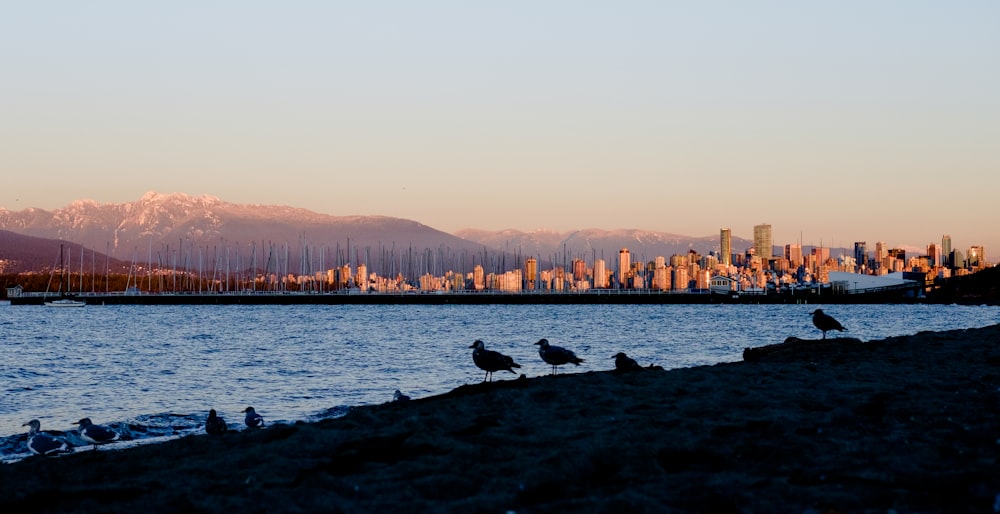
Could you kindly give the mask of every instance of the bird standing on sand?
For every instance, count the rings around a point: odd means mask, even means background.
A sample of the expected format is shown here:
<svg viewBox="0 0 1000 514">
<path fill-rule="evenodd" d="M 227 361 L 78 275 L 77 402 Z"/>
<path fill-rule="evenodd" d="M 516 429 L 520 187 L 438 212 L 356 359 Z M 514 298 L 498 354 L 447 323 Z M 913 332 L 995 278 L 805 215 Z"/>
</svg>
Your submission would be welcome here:
<svg viewBox="0 0 1000 514">
<path fill-rule="evenodd" d="M 473 355 L 473 360 L 476 366 L 486 371 L 483 382 L 486 382 L 488 377 L 492 382 L 492 374 L 496 371 L 505 370 L 517 374 L 512 368 L 520 368 L 519 364 L 515 362 L 512 358 L 495 351 L 485 349 L 484 343 L 480 340 L 476 340 L 469 348 L 474 348 Z"/>
<path fill-rule="evenodd" d="M 543 338 L 534 344 L 539 345 L 539 354 L 543 361 L 552 365 L 552 374 L 556 374 L 556 367 L 565 364 L 570 363 L 578 365 L 584 361 L 579 358 L 570 350 L 557 346 L 551 346 L 547 339 Z"/>
<path fill-rule="evenodd" d="M 622 351 L 611 357 L 615 359 L 615 370 L 619 372 L 631 371 L 641 369 L 640 365 L 633 359 L 629 357 Z"/>
<path fill-rule="evenodd" d="M 78 431 L 81 438 L 94 445 L 103 444 L 117 440 L 121 437 L 117 432 L 104 426 L 93 424 L 90 418 L 84 418 L 73 424 L 79 425 Z"/>
<path fill-rule="evenodd" d="M 842 331 L 847 330 L 838 321 L 831 316 L 826 314 L 821 309 L 817 309 L 811 313 L 813 317 L 812 320 L 814 325 L 823 332 L 823 339 L 825 339 L 826 332 L 832 330 Z"/>
<path fill-rule="evenodd" d="M 21 426 L 29 426 L 27 442 L 27 446 L 30 451 L 38 455 L 52 455 L 64 452 L 69 451 L 68 444 L 64 441 L 46 433 L 40 432 L 40 422 L 36 418 Z"/>
<path fill-rule="evenodd" d="M 208 434 L 220 434 L 224 433 L 229 429 L 223 418 L 219 417 L 214 409 L 211 409 L 205 423 L 205 429 Z"/>
<path fill-rule="evenodd" d="M 243 411 L 245 414 L 245 422 L 246 426 L 252 428 L 256 428 L 263 427 L 264 423 L 264 420 L 262 416 L 256 412 L 254 408 L 249 406 Z"/>
</svg>

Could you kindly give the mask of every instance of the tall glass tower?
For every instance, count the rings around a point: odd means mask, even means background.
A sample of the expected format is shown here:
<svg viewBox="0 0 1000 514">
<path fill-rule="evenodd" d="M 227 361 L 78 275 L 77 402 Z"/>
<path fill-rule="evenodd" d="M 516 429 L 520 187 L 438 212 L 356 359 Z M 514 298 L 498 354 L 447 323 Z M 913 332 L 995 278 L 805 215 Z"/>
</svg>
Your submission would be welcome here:
<svg viewBox="0 0 1000 514">
<path fill-rule="evenodd" d="M 773 257 L 773 243 L 771 225 L 769 224 L 754 225 L 754 251 L 755 255 L 759 256 L 764 260 L 769 259 Z"/>
<path fill-rule="evenodd" d="M 868 269 L 867 256 L 867 242 L 854 242 L 854 255 L 858 272 L 864 272 Z"/>
<path fill-rule="evenodd" d="M 722 264 L 729 266 L 732 264 L 731 232 L 730 228 L 722 228 L 720 231 L 720 250 L 721 254 L 720 259 Z"/>
<path fill-rule="evenodd" d="M 941 251 L 942 259 L 942 265 L 946 267 L 954 267 L 952 261 L 952 243 L 950 235 L 942 235 Z"/>
</svg>

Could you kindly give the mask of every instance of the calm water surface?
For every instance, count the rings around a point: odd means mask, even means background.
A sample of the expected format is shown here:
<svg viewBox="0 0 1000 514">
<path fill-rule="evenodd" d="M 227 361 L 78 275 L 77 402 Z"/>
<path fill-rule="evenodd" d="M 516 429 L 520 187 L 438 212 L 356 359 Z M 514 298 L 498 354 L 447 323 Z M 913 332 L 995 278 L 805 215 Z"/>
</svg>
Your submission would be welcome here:
<svg viewBox="0 0 1000 514">
<path fill-rule="evenodd" d="M 817 305 L 574 305 L 408 306 L 89 306 L 78 309 L 55 309 L 37 306 L 2 306 L 0 317 L 0 438 L 24 433 L 23 423 L 37 417 L 45 430 L 72 430 L 72 423 L 87 415 L 98 423 L 116 423 L 142 431 L 158 425 L 195 429 L 213 407 L 233 425 L 242 420 L 241 410 L 251 404 L 271 422 L 303 420 L 343 413 L 343 407 L 390 401 L 396 388 L 415 397 L 442 393 L 483 379 L 483 373 L 472 364 L 470 343 L 482 338 L 488 347 L 513 356 L 527 376 L 545 375 L 549 368 L 540 359 L 533 343 L 542 337 L 573 350 L 586 362 L 565 372 L 611 369 L 613 353 L 624 351 L 642 363 L 674 368 L 741 360 L 743 348 L 782 342 L 787 336 L 818 338 L 809 314 Z M 1000 324 L 1000 307 L 897 305 L 829 305 L 820 307 L 840 320 L 849 330 L 844 335 L 866 340 L 924 332 Z M 0 454 L 24 454 L 23 440 L 0 445 Z M 497 373 L 497 379 L 513 379 L 515 375 Z"/>
</svg>

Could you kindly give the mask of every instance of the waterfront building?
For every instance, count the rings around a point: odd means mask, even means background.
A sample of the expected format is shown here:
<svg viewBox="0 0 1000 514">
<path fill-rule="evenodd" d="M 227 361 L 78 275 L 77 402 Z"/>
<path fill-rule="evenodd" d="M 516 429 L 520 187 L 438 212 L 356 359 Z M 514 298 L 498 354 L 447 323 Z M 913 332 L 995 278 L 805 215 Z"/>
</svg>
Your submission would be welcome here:
<svg viewBox="0 0 1000 514">
<path fill-rule="evenodd" d="M 671 274 L 671 290 L 676 291 L 680 291 L 687 290 L 689 287 L 688 271 L 686 267 L 680 267 L 676 268 L 673 268 Z"/>
<path fill-rule="evenodd" d="M 476 264 L 473 269 L 473 288 L 477 291 L 481 291 L 485 289 L 486 283 L 485 271 L 482 265 Z"/>
<path fill-rule="evenodd" d="M 695 288 L 701 290 L 708 290 L 710 286 L 711 276 L 710 270 L 699 270 L 695 276 L 695 283 L 696 281 Z"/>
<path fill-rule="evenodd" d="M 773 247 L 772 228 L 770 224 L 754 225 L 754 239 L 753 246 L 755 251 L 755 255 L 760 257 L 765 262 L 773 256 Z"/>
<path fill-rule="evenodd" d="M 654 270 L 653 274 L 652 287 L 654 289 L 665 291 L 669 289 L 671 283 L 668 268 L 665 266 L 657 266 Z"/>
<path fill-rule="evenodd" d="M 530 291 L 535 291 L 538 272 L 537 261 L 534 257 L 530 257 L 526 260 L 525 267 L 525 272 L 527 284 L 526 285 L 526 289 Z"/>
<path fill-rule="evenodd" d="M 367 278 L 368 276 L 367 268 L 366 264 L 359 264 L 357 269 L 357 273 L 355 277 L 355 284 L 359 289 L 363 291 L 367 291 L 368 289 L 369 282 Z"/>
<path fill-rule="evenodd" d="M 721 293 L 726 294 L 737 290 L 738 285 L 738 281 L 727 276 L 721 275 L 717 275 L 710 278 L 710 290 L 715 293 Z"/>
<path fill-rule="evenodd" d="M 451 289 L 455 291 L 461 291 L 465 289 L 464 276 L 460 273 L 453 273 L 450 278 Z"/>
<path fill-rule="evenodd" d="M 576 282 L 582 281 L 586 279 L 587 271 L 585 260 L 577 258 L 574 258 L 571 263 L 573 279 Z"/>
<path fill-rule="evenodd" d="M 606 268 L 606 262 L 602 259 L 597 259 L 594 264 L 594 288 L 609 288 L 609 277 Z"/>
<path fill-rule="evenodd" d="M 732 264 L 731 228 L 722 228 L 720 231 L 720 253 L 721 251 L 720 259 L 722 263 L 728 266 Z"/>
</svg>

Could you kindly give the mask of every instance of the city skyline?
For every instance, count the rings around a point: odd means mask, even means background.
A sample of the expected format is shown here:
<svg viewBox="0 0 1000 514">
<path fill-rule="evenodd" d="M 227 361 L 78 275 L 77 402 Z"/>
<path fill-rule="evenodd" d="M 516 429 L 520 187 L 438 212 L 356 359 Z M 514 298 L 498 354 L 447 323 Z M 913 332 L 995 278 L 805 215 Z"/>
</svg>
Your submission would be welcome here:
<svg viewBox="0 0 1000 514">
<path fill-rule="evenodd" d="M 719 228 L 715 248 L 721 256 L 729 256 L 752 249 L 757 255 L 764 255 L 762 248 L 771 248 L 770 256 L 780 256 L 782 248 L 789 244 L 840 251 L 844 255 L 857 252 L 858 239 L 851 242 L 828 244 L 822 240 L 818 243 L 805 243 L 800 234 L 799 239 L 782 241 L 774 239 L 772 235 L 772 225 L 768 223 L 757 223 L 751 226 L 747 235 L 735 234 L 735 237 L 748 241 L 746 247 L 732 247 L 733 230 L 729 227 Z M 879 237 L 877 240 L 883 247 L 900 249 L 911 254 L 915 253 L 922 254 L 933 253 L 932 248 L 936 247 L 938 253 L 948 254 L 953 246 L 951 234 L 942 234 L 938 240 L 931 240 L 922 245 L 899 244 L 886 242 L 892 238 Z M 707 237 L 690 234 L 682 234 L 676 231 L 664 232 L 635 228 L 610 230 L 591 227 L 557 233 L 564 236 L 582 230 L 596 230 L 606 232 L 625 231 L 630 232 L 635 231 L 661 234 L 667 236 L 680 236 L 685 238 L 700 239 Z M 145 194 L 137 203 L 145 202 L 149 199 L 180 198 L 184 201 L 199 200 L 194 197 L 180 193 L 173 193 L 166 195 L 151 191 Z M 958 241 L 953 249 L 964 251 L 974 247 L 988 250 L 990 246 L 972 242 Z M 82 199 L 71 203 L 62 215 L 60 209 L 54 210 L 57 217 L 72 216 L 73 205 L 80 202 L 89 208 L 91 200 Z M 240 207 L 260 207 L 246 204 L 231 204 L 223 199 L 211 197 L 203 197 L 199 199 Z M 101 207 L 131 210 L 131 201 L 123 204 L 105 204 Z M 268 206 L 282 209 L 295 206 Z M 530 235 L 532 231 L 523 231 L 525 235 Z M 507 234 L 509 230 L 495 232 Z M 543 257 L 549 251 L 536 256 Z M 90 250 L 98 250 L 96 246 Z"/>
<path fill-rule="evenodd" d="M 992 192 L 1000 188 L 999 126 L 1000 69 L 989 64 L 999 43 L 1000 3 L 976 1 L 956 5 L 844 2 L 831 5 L 639 2 L 612 5 L 584 2 L 511 3 L 489 6 L 449 2 L 356 4 L 293 2 L 278 9 L 264 2 L 211 1 L 193 5 L 151 5 L 112 1 L 83 6 L 67 2 L 58 10 L 26 2 L 9 6 L 0 33 L 5 80 L 0 85 L 1 208 L 17 211 L 31 207 L 53 210 L 85 197 L 103 203 L 125 203 L 150 190 L 206 194 L 241 203 L 291 205 L 333 215 L 381 215 L 410 219 L 450 233 L 467 228 L 565 231 L 585 228 L 650 230 L 702 237 L 728 226 L 743 237 L 761 220 L 773 225 L 773 240 L 851 249 L 856 241 L 884 240 L 891 246 L 921 248 L 949 233 L 959 246 L 1000 247 Z"/>
</svg>

